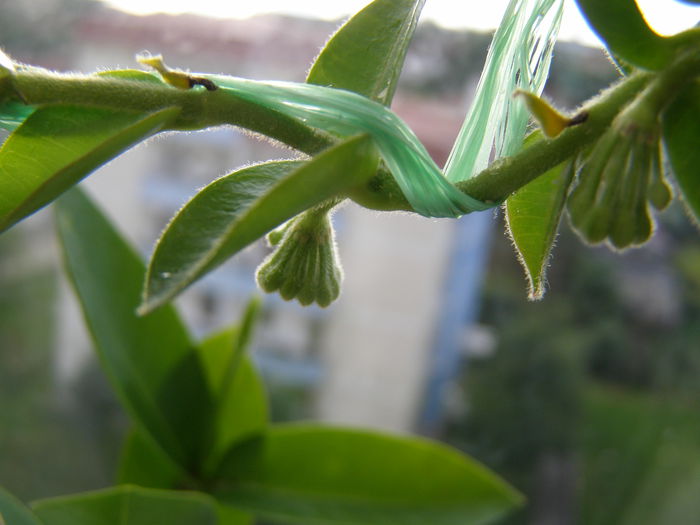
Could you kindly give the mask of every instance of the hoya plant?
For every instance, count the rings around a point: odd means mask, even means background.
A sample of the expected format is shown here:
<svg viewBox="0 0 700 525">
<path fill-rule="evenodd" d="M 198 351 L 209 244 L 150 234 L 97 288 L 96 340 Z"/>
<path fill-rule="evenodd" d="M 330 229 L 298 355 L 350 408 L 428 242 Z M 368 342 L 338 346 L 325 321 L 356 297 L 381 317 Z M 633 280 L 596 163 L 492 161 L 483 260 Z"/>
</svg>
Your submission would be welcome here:
<svg viewBox="0 0 700 525">
<path fill-rule="evenodd" d="M 491 522 L 521 502 L 519 494 L 464 454 L 429 441 L 318 425 L 269 425 L 262 383 L 245 353 L 259 308 L 254 300 L 236 328 L 195 343 L 169 302 L 190 285 L 263 236 L 275 249 L 256 271 L 261 289 L 301 303 L 326 306 L 340 296 L 342 275 L 329 214 L 346 199 L 375 210 L 449 219 L 504 206 L 508 229 L 527 275 L 531 299 L 542 297 L 550 251 L 563 215 L 584 241 L 622 250 L 645 243 L 654 231 L 654 209 L 663 210 L 677 194 L 694 222 L 700 214 L 697 140 L 700 135 L 700 28 L 663 38 L 648 27 L 634 0 L 577 0 L 579 8 L 620 69 L 620 80 L 567 116 L 540 98 L 563 9 L 562 0 L 511 0 L 491 45 L 475 100 L 444 169 L 438 167 L 409 127 L 389 107 L 424 0 L 374 0 L 335 33 L 315 60 L 304 83 L 260 81 L 173 69 L 159 56 L 139 56 L 143 69 L 113 70 L 83 75 L 55 73 L 0 56 L 0 125 L 12 131 L 0 150 L 0 231 L 6 230 L 56 199 L 57 226 L 66 265 L 103 367 L 134 426 L 124 445 L 117 485 L 107 490 L 35 502 L 29 509 L 6 492 L 0 492 L 0 519 L 11 525 L 118 523 L 245 524 L 260 516 L 283 522 L 356 524 L 458 524 Z M 298 159 L 248 165 L 216 180 L 194 195 L 165 228 L 146 267 L 90 200 L 74 186 L 102 164 L 159 132 L 201 129 L 235 124 L 298 150 Z M 529 115 L 537 124 L 528 134 Z"/>
</svg>

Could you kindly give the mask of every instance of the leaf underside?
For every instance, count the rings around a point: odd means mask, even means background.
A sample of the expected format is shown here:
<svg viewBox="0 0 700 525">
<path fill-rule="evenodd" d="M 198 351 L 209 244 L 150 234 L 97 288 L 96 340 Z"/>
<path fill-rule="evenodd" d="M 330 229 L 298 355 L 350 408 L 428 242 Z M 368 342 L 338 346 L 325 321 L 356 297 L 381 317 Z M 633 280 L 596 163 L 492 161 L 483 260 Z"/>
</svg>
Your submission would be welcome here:
<svg viewBox="0 0 700 525">
<path fill-rule="evenodd" d="M 5 142 L 0 150 L 0 232 L 46 205 L 98 167 L 137 143 L 159 131 L 180 112 L 178 108 L 170 108 L 146 115 L 129 111 L 91 107 L 58 105 L 38 108 L 19 126 Z"/>
<path fill-rule="evenodd" d="M 330 198 L 338 196 L 366 180 L 375 172 L 377 160 L 371 141 L 367 136 L 357 136 L 331 147 L 307 162 L 295 161 L 270 162 L 245 168 L 216 180 L 197 194 L 184 206 L 167 227 L 158 242 L 148 268 L 142 311 L 149 311 L 169 300 L 194 281 L 282 223 L 301 212 Z"/>
</svg>

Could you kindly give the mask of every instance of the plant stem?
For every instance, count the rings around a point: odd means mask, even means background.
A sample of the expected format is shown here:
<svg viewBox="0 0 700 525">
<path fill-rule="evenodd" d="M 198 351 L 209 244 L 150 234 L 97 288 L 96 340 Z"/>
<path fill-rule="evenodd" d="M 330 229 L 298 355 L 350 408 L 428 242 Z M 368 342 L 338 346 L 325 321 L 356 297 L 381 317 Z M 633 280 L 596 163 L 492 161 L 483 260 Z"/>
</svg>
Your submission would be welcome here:
<svg viewBox="0 0 700 525">
<path fill-rule="evenodd" d="M 28 104 L 84 104 L 150 112 L 173 106 L 181 107 L 182 112 L 169 128 L 175 130 L 191 130 L 226 124 L 240 126 L 278 140 L 302 152 L 314 155 L 336 142 L 336 138 L 275 111 L 239 98 L 235 94 L 222 90 L 210 91 L 203 89 L 180 90 L 164 84 L 102 76 L 77 76 L 56 74 L 40 69 L 20 68 L 13 76 L 16 89 Z M 656 97 L 666 97 L 700 72 L 700 54 L 695 49 L 685 53 L 664 70 L 656 73 L 636 72 L 622 79 L 582 107 L 578 115 L 586 115 L 585 121 L 564 131 L 556 138 L 540 141 L 512 156 L 500 160 L 470 179 L 457 183 L 457 187 L 466 194 L 485 202 L 498 203 L 529 182 L 595 141 L 619 113 L 648 86 Z M 353 190 L 348 196 L 365 207 L 380 210 L 412 210 L 386 167 L 380 167 L 376 175 L 364 185 Z"/>
<path fill-rule="evenodd" d="M 175 130 L 193 130 L 228 124 L 246 128 L 277 140 L 307 154 L 313 155 L 332 145 L 336 140 L 330 135 L 277 112 L 239 98 L 222 90 L 210 91 L 202 88 L 183 90 L 164 84 L 101 76 L 55 74 L 44 69 L 18 69 L 14 76 L 14 85 L 25 103 L 32 105 L 61 104 L 91 105 L 101 107 L 107 107 L 151 113 L 172 106 L 181 107 L 181 113 L 168 129 Z"/>
</svg>

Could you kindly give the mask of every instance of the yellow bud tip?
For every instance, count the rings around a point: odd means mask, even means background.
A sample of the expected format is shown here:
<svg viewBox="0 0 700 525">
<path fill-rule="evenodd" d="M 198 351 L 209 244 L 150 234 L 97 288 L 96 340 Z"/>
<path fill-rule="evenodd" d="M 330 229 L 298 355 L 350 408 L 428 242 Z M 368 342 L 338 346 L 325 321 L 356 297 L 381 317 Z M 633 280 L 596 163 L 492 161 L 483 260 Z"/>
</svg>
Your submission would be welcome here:
<svg viewBox="0 0 700 525">
<path fill-rule="evenodd" d="M 531 114 L 547 137 L 553 138 L 559 135 L 562 131 L 576 122 L 560 113 L 544 100 L 536 95 L 532 93 L 522 90 L 516 90 L 513 96 L 519 96 L 523 98 L 527 107 Z"/>
<path fill-rule="evenodd" d="M 137 55 L 136 58 L 137 62 L 150 67 L 161 73 L 167 72 L 170 70 L 165 65 L 163 61 L 162 55 L 153 56 L 149 54 L 143 54 L 141 55 Z"/>
<path fill-rule="evenodd" d="M 193 85 L 193 83 L 190 76 L 186 73 L 168 68 L 164 63 L 162 55 L 152 56 L 148 54 L 141 55 L 137 55 L 136 59 L 139 63 L 150 67 L 158 71 L 165 82 L 179 89 L 190 89 Z"/>
</svg>

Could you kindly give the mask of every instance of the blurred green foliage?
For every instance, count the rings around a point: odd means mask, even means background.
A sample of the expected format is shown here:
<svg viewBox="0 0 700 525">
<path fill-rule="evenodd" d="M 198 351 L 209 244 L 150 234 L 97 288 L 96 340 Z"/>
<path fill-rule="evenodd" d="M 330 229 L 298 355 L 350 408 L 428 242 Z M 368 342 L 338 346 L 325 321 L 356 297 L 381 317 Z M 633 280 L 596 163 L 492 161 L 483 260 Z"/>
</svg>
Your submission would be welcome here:
<svg viewBox="0 0 700 525">
<path fill-rule="evenodd" d="M 529 304 L 522 293 L 521 270 L 512 260 L 507 239 L 496 240 L 487 280 L 481 322 L 491 328 L 498 338 L 493 356 L 469 361 L 463 382 L 468 414 L 449 425 L 448 439 L 481 459 L 529 495 L 529 508 L 502 522 L 509 525 L 537 523 L 566 498 L 557 516 L 561 523 L 596 525 L 691 523 L 700 511 L 698 500 L 690 495 L 691 487 L 697 491 L 700 454 L 697 409 L 700 379 L 700 325 L 700 251 L 695 230 L 685 227 L 682 208 L 677 204 L 662 216 L 655 242 L 646 248 L 627 253 L 622 259 L 604 249 L 590 250 L 565 227 L 554 250 L 557 263 L 549 273 L 550 290 L 543 301 Z M 647 304 L 635 293 L 659 282 L 667 284 L 676 295 L 658 294 Z"/>
</svg>

